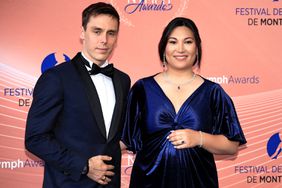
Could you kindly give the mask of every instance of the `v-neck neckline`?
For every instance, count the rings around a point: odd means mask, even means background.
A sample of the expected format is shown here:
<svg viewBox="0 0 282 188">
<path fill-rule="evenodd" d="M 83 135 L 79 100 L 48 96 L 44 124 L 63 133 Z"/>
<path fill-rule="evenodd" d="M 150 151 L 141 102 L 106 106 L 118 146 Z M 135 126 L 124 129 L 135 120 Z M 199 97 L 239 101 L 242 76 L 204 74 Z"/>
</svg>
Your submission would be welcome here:
<svg viewBox="0 0 282 188">
<path fill-rule="evenodd" d="M 176 116 L 178 116 L 178 115 L 181 111 L 183 107 L 187 102 L 187 101 L 191 99 L 206 82 L 206 79 L 202 77 L 204 81 L 203 82 L 203 83 L 196 88 L 191 94 L 191 95 L 188 96 L 181 105 L 178 111 L 176 113 L 176 109 L 171 100 L 166 94 L 159 84 L 155 79 L 156 78 L 154 78 L 157 74 L 153 76 L 152 77 L 153 82 L 157 85 L 157 87 L 160 91 L 163 96 L 168 100 Z"/>
</svg>

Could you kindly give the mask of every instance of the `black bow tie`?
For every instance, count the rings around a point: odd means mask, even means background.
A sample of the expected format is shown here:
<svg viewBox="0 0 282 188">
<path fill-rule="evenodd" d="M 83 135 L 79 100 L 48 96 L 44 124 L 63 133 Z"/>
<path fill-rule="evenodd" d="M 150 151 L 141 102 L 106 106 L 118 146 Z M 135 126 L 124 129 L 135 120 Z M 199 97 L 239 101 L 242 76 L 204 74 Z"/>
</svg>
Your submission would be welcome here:
<svg viewBox="0 0 282 188">
<path fill-rule="evenodd" d="M 105 75 L 109 77 L 112 77 L 113 75 L 114 69 L 113 64 L 109 64 L 105 67 L 100 67 L 94 63 L 93 64 L 91 70 L 89 71 L 90 75 L 95 75 L 100 73 Z"/>
</svg>

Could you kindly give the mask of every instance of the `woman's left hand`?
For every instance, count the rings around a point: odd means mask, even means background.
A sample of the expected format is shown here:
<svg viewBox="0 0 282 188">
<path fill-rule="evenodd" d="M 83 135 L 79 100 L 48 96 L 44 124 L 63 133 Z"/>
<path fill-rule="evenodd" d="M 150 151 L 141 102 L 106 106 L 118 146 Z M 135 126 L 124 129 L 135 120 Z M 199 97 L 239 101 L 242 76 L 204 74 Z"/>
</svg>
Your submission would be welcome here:
<svg viewBox="0 0 282 188">
<path fill-rule="evenodd" d="M 200 135 L 199 131 L 197 131 L 189 129 L 179 129 L 181 130 L 177 130 L 171 131 L 171 133 L 167 138 L 174 146 L 177 149 L 181 149 L 194 147 L 200 145 Z"/>
</svg>

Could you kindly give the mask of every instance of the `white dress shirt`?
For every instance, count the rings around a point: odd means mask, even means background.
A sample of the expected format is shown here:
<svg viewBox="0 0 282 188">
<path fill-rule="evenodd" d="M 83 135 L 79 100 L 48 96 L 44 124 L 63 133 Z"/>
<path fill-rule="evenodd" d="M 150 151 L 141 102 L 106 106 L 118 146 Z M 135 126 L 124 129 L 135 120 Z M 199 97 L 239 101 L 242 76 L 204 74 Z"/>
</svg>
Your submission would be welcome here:
<svg viewBox="0 0 282 188">
<path fill-rule="evenodd" d="M 95 75 L 91 75 L 91 78 L 96 88 L 100 102 L 106 130 L 106 136 L 108 137 L 109 132 L 111 124 L 113 113 L 116 101 L 114 88 L 112 80 L 113 79 L 100 73 Z M 91 66 L 92 68 L 93 62 L 88 59 L 82 52 L 82 56 L 88 61 L 90 66 Z M 108 61 L 104 61 L 106 62 L 100 67 L 104 67 L 108 65 L 109 63 Z M 87 66 L 86 65 L 87 71 L 91 70 L 92 69 Z"/>
</svg>

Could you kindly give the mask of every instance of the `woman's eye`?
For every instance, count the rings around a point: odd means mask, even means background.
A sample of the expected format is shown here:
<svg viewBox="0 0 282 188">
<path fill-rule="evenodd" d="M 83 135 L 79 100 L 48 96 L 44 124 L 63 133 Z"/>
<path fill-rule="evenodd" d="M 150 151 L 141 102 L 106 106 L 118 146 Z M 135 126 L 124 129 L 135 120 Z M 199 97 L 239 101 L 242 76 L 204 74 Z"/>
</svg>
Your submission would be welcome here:
<svg viewBox="0 0 282 188">
<path fill-rule="evenodd" d="M 168 41 L 168 43 L 172 44 L 176 44 L 176 41 Z"/>
<path fill-rule="evenodd" d="M 190 40 L 189 41 L 185 41 L 186 44 L 192 44 L 194 42 Z"/>
</svg>

